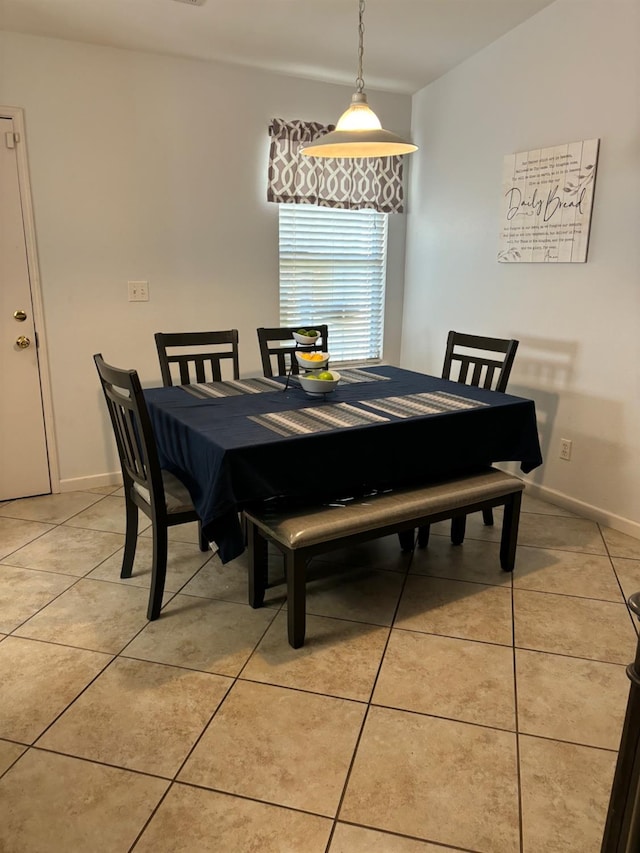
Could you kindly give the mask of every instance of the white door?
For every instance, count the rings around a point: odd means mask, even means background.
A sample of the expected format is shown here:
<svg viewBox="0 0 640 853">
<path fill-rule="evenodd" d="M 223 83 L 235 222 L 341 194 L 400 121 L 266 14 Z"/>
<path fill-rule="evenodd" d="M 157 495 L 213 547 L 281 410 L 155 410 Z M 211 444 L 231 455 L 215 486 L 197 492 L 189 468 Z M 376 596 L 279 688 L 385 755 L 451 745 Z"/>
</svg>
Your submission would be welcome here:
<svg viewBox="0 0 640 853">
<path fill-rule="evenodd" d="M 23 144 L 15 133 L 13 119 L 0 117 L 0 500 L 49 493 L 51 488 L 38 357 L 38 347 L 30 282 L 16 145 Z"/>
</svg>

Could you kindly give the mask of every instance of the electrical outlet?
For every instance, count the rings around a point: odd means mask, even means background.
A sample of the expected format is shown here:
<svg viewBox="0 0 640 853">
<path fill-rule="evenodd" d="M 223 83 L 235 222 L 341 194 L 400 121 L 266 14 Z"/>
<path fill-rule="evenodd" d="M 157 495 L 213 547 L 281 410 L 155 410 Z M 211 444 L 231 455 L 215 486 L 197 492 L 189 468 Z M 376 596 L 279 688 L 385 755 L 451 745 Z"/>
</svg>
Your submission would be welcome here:
<svg viewBox="0 0 640 853">
<path fill-rule="evenodd" d="M 570 461 L 571 457 L 572 447 L 572 441 L 568 439 L 562 438 L 560 440 L 560 452 L 559 456 L 561 460 Z"/>
<path fill-rule="evenodd" d="M 130 302 L 143 301 L 149 301 L 149 288 L 148 281 L 128 281 L 128 299 Z"/>
</svg>

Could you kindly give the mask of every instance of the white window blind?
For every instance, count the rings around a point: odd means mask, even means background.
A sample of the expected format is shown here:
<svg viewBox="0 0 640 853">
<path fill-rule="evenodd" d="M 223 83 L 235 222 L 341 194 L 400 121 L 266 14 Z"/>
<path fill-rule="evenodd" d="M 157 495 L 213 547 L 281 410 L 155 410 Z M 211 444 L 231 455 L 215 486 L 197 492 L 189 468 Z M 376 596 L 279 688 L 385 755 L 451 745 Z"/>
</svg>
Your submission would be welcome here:
<svg viewBox="0 0 640 853">
<path fill-rule="evenodd" d="M 329 349 L 334 362 L 360 362 L 380 359 L 382 355 L 387 239 L 387 215 L 370 210 L 345 210 L 308 205 L 280 204 L 279 210 L 280 323 L 287 327 L 326 323 L 329 329 Z"/>
</svg>

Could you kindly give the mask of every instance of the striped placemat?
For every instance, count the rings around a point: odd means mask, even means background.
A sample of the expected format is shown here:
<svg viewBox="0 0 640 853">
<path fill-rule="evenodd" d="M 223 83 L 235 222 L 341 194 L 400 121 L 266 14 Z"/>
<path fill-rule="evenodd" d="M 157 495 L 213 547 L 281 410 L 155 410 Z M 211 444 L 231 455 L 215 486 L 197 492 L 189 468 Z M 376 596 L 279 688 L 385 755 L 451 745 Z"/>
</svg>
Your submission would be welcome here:
<svg viewBox="0 0 640 853">
<path fill-rule="evenodd" d="M 452 411 L 463 410 L 486 406 L 487 403 L 463 397 L 446 392 L 425 392 L 408 395 L 372 400 L 360 401 L 360 405 L 366 406 L 402 418 L 406 418 L 418 415 L 442 413 Z"/>
<path fill-rule="evenodd" d="M 186 392 L 200 399 L 228 397 L 246 394 L 252 394 L 278 390 L 282 390 L 282 384 L 272 379 L 260 377 L 247 379 L 191 384 L 181 386 Z"/>
<path fill-rule="evenodd" d="M 295 410 L 253 416 L 249 416 L 249 419 L 285 437 L 310 434 L 388 421 L 389 418 L 359 409 L 346 403 L 337 403 Z"/>
</svg>

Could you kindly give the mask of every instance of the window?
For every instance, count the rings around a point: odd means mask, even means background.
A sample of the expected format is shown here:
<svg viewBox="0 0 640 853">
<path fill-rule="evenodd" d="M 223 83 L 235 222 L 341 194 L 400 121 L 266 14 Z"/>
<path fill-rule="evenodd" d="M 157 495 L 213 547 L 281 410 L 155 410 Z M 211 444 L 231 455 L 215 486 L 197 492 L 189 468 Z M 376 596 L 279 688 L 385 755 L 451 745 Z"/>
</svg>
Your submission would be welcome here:
<svg viewBox="0 0 640 853">
<path fill-rule="evenodd" d="M 309 323 L 326 323 L 329 328 L 330 351 L 334 362 L 361 362 L 379 360 L 382 356 L 387 237 L 387 214 L 369 210 L 347 210 L 296 204 L 280 204 L 279 209 L 280 302 L 280 321 L 282 326 L 304 326 Z"/>
</svg>

